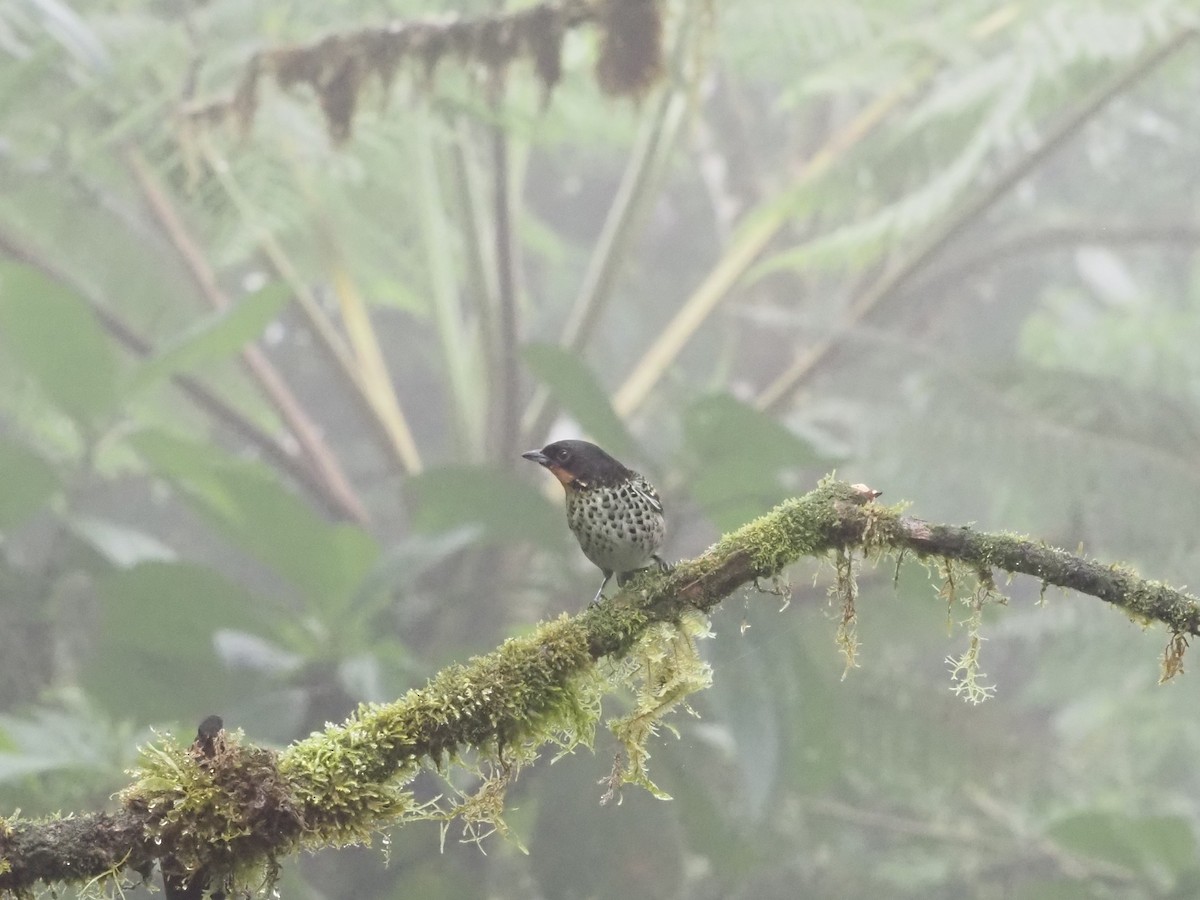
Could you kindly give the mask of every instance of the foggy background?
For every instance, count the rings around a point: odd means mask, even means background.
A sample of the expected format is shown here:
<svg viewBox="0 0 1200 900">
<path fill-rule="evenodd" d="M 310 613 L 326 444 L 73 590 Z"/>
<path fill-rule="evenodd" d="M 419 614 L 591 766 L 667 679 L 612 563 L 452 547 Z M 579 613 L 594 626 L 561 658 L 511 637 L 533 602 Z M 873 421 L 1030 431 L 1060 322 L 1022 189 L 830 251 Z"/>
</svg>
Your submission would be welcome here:
<svg viewBox="0 0 1200 900">
<path fill-rule="evenodd" d="M 685 558 L 829 473 L 874 487 L 927 520 L 1018 532 L 1184 587 L 1197 579 L 1196 507 L 1200 500 L 1199 55 L 1194 2 L 664 2 L 662 76 L 627 96 L 608 96 L 594 70 L 600 29 L 574 28 L 563 39 L 562 80 L 549 91 L 527 58 L 491 78 L 472 55 L 400 60 L 393 82 L 363 77 L 339 136 L 310 87 L 261 76 L 254 104 L 199 111 L 234 95 L 252 53 L 412 17 L 493 14 L 491 2 L 0 1 L 0 815 L 103 809 L 157 727 L 187 741 L 209 713 L 256 742 L 282 746 L 373 701 L 385 701 L 544 618 L 584 608 L 598 578 L 566 530 L 560 488 L 518 454 L 555 438 L 589 436 L 656 483 L 668 514 L 667 559 Z M 285 860 L 281 895 L 304 898 L 1192 897 L 1200 892 L 1197 685 L 1191 673 L 1157 686 L 1166 635 L 1092 599 L 997 576 L 1010 604 L 986 609 L 982 668 L 996 696 L 976 707 L 954 695 L 947 659 L 966 650 L 967 605 L 940 595 L 940 573 L 912 562 L 861 568 L 859 667 L 844 676 L 827 599 L 828 559 L 792 567 L 793 602 L 747 591 L 724 602 L 703 645 L 715 679 L 651 746 L 650 774 L 672 801 L 627 787 L 621 805 L 598 805 L 616 744 L 602 728 L 594 750 L 528 768 L 510 795 L 509 823 L 529 854 L 495 836 L 480 848 L 420 823 L 392 831 L 389 844 Z"/>
</svg>

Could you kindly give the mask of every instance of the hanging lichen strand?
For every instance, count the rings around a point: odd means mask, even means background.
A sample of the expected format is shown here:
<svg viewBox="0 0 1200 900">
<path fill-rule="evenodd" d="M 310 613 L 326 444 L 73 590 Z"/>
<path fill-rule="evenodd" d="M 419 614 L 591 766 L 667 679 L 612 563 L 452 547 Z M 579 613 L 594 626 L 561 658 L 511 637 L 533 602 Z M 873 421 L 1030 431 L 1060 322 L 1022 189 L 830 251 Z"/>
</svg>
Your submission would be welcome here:
<svg viewBox="0 0 1200 900">
<path fill-rule="evenodd" d="M 185 112 L 190 121 L 209 125 L 233 121 L 244 132 L 252 126 L 259 103 L 262 78 L 270 75 L 285 92 L 304 85 L 313 92 L 326 120 L 328 132 L 335 142 L 348 139 L 364 85 L 375 78 L 387 94 L 403 64 L 413 69 L 419 83 L 429 85 L 438 67 L 450 59 L 469 72 L 479 72 L 488 82 L 502 75 L 514 62 L 529 59 L 547 97 L 562 77 L 562 43 L 568 30 L 590 24 L 599 30 L 599 52 L 595 72 L 598 84 L 607 95 L 640 98 L 662 74 L 663 0 L 563 0 L 542 3 L 514 12 L 467 19 L 455 17 L 394 21 L 385 25 L 330 34 L 314 42 L 261 50 L 249 59 L 232 97 L 195 104 Z"/>
<path fill-rule="evenodd" d="M 952 611 L 958 601 L 970 608 L 967 651 L 952 660 L 955 692 L 977 702 L 991 691 L 978 667 L 983 605 L 999 601 L 992 570 L 1019 572 L 1105 600 L 1139 621 L 1163 621 L 1170 631 L 1163 659 L 1164 678 L 1180 673 L 1188 638 L 1200 633 L 1200 604 L 1192 595 L 1140 578 L 1127 568 L 1095 562 L 1022 537 L 926 523 L 876 502 L 879 491 L 826 478 L 810 493 L 787 501 L 666 574 L 637 575 L 616 597 L 573 616 L 562 616 L 463 664 L 453 664 L 393 703 L 365 705 L 351 718 L 276 753 L 222 731 L 206 745 L 183 746 L 166 736 L 143 750 L 133 784 L 121 792 L 122 810 L 32 821 L 15 817 L 0 821 L 0 890 L 28 897 L 37 883 L 119 882 L 126 869 L 148 876 L 156 861 L 176 883 L 207 883 L 212 890 L 273 884 L 283 858 L 299 849 L 368 842 L 378 830 L 417 820 L 460 821 L 469 839 L 495 830 L 504 835 L 505 791 L 518 772 L 547 746 L 563 751 L 592 743 L 603 695 L 621 686 L 634 691 L 632 711 L 608 723 L 624 751 L 607 782 L 606 799 L 631 782 L 663 795 L 649 778 L 647 743 L 669 714 L 710 682 L 711 674 L 694 643 L 707 633 L 707 614 L 734 591 L 762 580 L 777 580 L 786 566 L 804 557 L 836 559 L 834 599 L 842 605 L 837 640 L 844 650 L 857 650 L 855 559 L 914 555 L 942 574 L 942 595 Z M 421 804 L 406 788 L 420 771 L 464 766 L 480 775 L 482 786 L 470 796 Z"/>
</svg>

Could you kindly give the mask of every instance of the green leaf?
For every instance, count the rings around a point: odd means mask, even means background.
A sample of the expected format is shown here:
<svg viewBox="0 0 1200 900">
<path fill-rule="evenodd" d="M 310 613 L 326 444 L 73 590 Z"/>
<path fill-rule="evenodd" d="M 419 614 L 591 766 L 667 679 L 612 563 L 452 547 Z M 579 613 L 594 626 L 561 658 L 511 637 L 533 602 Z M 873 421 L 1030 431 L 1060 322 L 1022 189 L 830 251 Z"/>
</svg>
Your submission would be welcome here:
<svg viewBox="0 0 1200 900">
<path fill-rule="evenodd" d="M 685 411 L 684 424 L 689 449 L 705 460 L 744 459 L 749 463 L 774 469 L 784 466 L 800 466 L 826 462 L 807 442 L 767 415 L 725 394 L 714 394 L 696 401 Z"/>
<path fill-rule="evenodd" d="M 744 827 L 744 813 L 739 805 L 739 816 L 732 816 L 722 807 L 710 785 L 693 777 L 685 765 L 678 765 L 666 773 L 672 782 L 671 793 L 674 803 L 680 807 L 679 823 L 687 837 L 689 849 L 693 848 L 715 864 L 718 870 L 725 876 L 749 876 L 757 867 L 762 865 L 763 849 L 755 846 L 749 830 Z M 655 763 L 657 771 L 662 771 L 661 766 L 670 766 L 677 755 L 673 754 L 660 762 L 656 756 Z M 693 746 L 689 750 L 696 753 L 700 748 Z"/>
<path fill-rule="evenodd" d="M 72 516 L 68 524 L 73 532 L 117 567 L 128 568 L 149 561 L 174 561 L 177 557 L 174 550 L 148 533 L 111 520 L 86 516 Z"/>
<path fill-rule="evenodd" d="M 78 423 L 95 426 L 110 415 L 117 407 L 117 364 L 109 340 L 84 299 L 77 294 L 29 267 L 9 262 L 0 262 L 0 338 L 11 355 L 51 402 Z"/>
<path fill-rule="evenodd" d="M 473 525 L 478 525 L 489 539 L 499 542 L 519 543 L 528 542 L 556 549 L 561 549 L 566 529 L 562 509 L 555 509 L 531 484 L 504 470 L 472 467 L 446 467 L 427 471 L 409 479 L 406 486 L 413 503 L 413 525 L 417 530 L 429 533 Z"/>
<path fill-rule="evenodd" d="M 0 120 L 19 114 L 21 104 L 27 101 L 29 96 L 36 93 L 38 82 L 52 72 L 58 60 L 58 55 L 55 49 L 48 45 L 28 47 L 20 65 L 9 65 L 0 69 Z"/>
<path fill-rule="evenodd" d="M 417 581 L 426 573 L 446 563 L 452 557 L 472 545 L 479 538 L 479 528 L 465 527 L 432 534 L 410 534 L 387 549 L 378 559 L 356 588 L 352 603 L 357 615 L 369 617 L 393 603 L 395 595 L 414 590 Z"/>
<path fill-rule="evenodd" d="M 1037 879 L 1017 885 L 1013 894 L 1014 900 L 1095 900 L 1096 895 L 1094 885 L 1078 880 L 1070 880 L 1066 878 L 1050 878 L 1048 879 Z"/>
<path fill-rule="evenodd" d="M 1195 864 L 1196 838 L 1190 820 L 1180 816 L 1157 816 L 1135 817 L 1101 811 L 1089 811 L 1063 818 L 1047 829 L 1047 835 L 1067 849 L 1098 859 L 1150 874 L 1163 866 L 1177 877 Z"/>
<path fill-rule="evenodd" d="M 16 526 L 45 505 L 61 486 L 55 468 L 35 452 L 20 444 L 4 439 L 0 439 L 0 501 L 0 529 Z"/>
<path fill-rule="evenodd" d="M 720 528 L 733 528 L 762 513 L 794 491 L 794 486 L 783 486 L 781 474 L 803 467 L 829 464 L 810 444 L 765 414 L 725 394 L 705 397 L 691 405 L 684 413 L 684 433 L 693 471 L 688 481 L 693 497 Z"/>
<path fill-rule="evenodd" d="M 0 714 L 0 783 L 17 781 L 55 771 L 70 772 L 74 780 L 85 783 L 103 783 L 128 763 L 133 740 L 144 739 L 147 735 L 135 736 L 127 725 L 114 723 L 77 690 L 64 690 L 45 700 L 55 704 L 36 707 L 21 715 Z"/>
<path fill-rule="evenodd" d="M 617 457 L 636 456 L 636 445 L 625 426 L 612 408 L 608 395 L 590 370 L 570 351 L 548 344 L 531 344 L 525 346 L 522 352 L 523 359 L 536 378 L 546 387 L 555 400 L 577 420 L 584 431 Z"/>
<path fill-rule="evenodd" d="M 230 356 L 255 339 L 289 301 L 292 291 L 284 284 L 276 282 L 267 285 L 226 308 L 201 319 L 169 342 L 157 353 L 138 367 L 130 378 L 130 389 L 137 390 L 179 373 L 191 370 L 202 364 L 217 362 Z"/>
<path fill-rule="evenodd" d="M 219 629 L 262 630 L 257 608 L 262 601 L 208 568 L 188 563 L 149 562 L 127 569 L 113 571 L 97 584 L 104 603 L 97 652 L 83 680 L 98 699 L 109 708 L 140 719 L 197 722 L 205 716 L 238 703 L 247 689 L 244 673 L 230 672 L 222 665 L 214 646 L 214 633 Z"/>
<path fill-rule="evenodd" d="M 237 460 L 209 445 L 192 442 L 160 431 L 146 430 L 130 438 L 130 443 L 160 474 L 182 489 L 195 505 L 234 545 L 265 563 L 330 612 L 346 603 L 378 557 L 379 548 L 367 532 L 353 526 L 327 522 L 276 480 L 273 471 L 258 463 Z"/>
<path fill-rule="evenodd" d="M 721 529 L 729 530 L 754 519 L 766 512 L 790 493 L 781 486 L 776 471 L 772 469 L 752 468 L 735 458 L 728 458 L 703 464 L 688 480 L 688 488 L 692 497 Z"/>
</svg>

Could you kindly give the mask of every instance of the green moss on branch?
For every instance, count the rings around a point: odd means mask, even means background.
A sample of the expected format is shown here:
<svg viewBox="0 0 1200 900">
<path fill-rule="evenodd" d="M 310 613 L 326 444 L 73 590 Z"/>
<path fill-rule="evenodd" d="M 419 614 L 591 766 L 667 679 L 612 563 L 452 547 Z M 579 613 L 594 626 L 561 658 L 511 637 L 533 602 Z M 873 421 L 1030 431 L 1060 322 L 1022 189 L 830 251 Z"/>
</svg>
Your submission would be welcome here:
<svg viewBox="0 0 1200 900">
<path fill-rule="evenodd" d="M 727 536 L 699 557 L 682 562 L 669 575 L 645 574 L 607 603 L 541 625 L 527 635 L 511 639 L 489 654 L 450 667 L 393 703 L 364 706 L 347 721 L 275 753 L 222 732 L 215 753 L 205 754 L 165 739 L 144 750 L 136 781 L 122 793 L 121 811 L 39 821 L 7 819 L 0 828 L 0 891 L 29 893 L 38 882 L 83 882 L 129 869 L 147 874 L 157 859 L 177 877 L 200 877 L 225 886 L 273 877 L 280 859 L 298 849 L 367 841 L 380 828 L 418 819 L 454 817 L 499 822 L 505 787 L 517 769 L 548 743 L 566 747 L 590 743 L 600 715 L 600 696 L 619 683 L 635 682 L 636 712 L 615 724 L 629 763 L 613 772 L 613 788 L 630 781 L 648 785 L 643 744 L 667 712 L 709 682 L 707 669 L 691 644 L 705 629 L 693 619 L 745 585 L 772 578 L 800 558 L 910 552 L 954 563 L 989 584 L 992 568 L 1030 574 L 1044 582 L 1092 594 L 1142 619 L 1163 621 L 1173 632 L 1169 662 L 1177 672 L 1188 635 L 1200 634 L 1200 607 L 1195 598 L 1116 566 L 1106 566 L 1022 538 L 927 524 L 874 502 L 877 491 L 830 479 Z M 419 806 L 405 787 L 423 766 L 443 770 L 469 751 L 488 777 L 479 794 L 456 808 Z M 629 661 L 615 666 L 597 666 L 601 658 Z"/>
</svg>

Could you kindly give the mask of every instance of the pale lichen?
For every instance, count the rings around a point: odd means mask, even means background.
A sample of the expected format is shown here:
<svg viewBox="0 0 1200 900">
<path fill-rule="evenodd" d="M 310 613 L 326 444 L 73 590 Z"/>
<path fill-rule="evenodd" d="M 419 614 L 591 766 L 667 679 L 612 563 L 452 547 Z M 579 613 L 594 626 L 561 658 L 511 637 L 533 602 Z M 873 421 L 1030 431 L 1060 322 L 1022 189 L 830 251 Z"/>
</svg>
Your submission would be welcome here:
<svg viewBox="0 0 1200 900">
<path fill-rule="evenodd" d="M 1105 566 L 1009 535 L 930 525 L 874 502 L 879 492 L 825 478 L 817 488 L 726 536 L 702 556 L 682 563 L 670 574 L 647 573 L 632 580 L 618 596 L 580 614 L 544 623 L 487 654 L 449 667 L 393 703 L 364 705 L 348 720 L 278 752 L 246 745 L 240 733 L 225 734 L 213 753 L 163 737 L 142 751 L 136 782 L 123 792 L 125 832 L 86 860 L 63 851 L 70 873 L 109 878 L 115 860 L 148 874 L 155 860 L 182 879 L 202 878 L 215 890 L 269 887 L 278 873 L 278 858 L 299 848 L 369 842 L 385 827 L 421 820 L 461 823 L 465 840 L 480 840 L 492 832 L 513 838 L 504 821 L 507 788 L 547 744 L 562 754 L 594 742 L 602 695 L 627 686 L 633 692 L 632 710 L 609 723 L 623 750 L 608 780 L 610 797 L 630 783 L 666 796 L 648 777 L 649 745 L 669 714 L 710 683 L 712 674 L 695 644 L 708 630 L 707 612 L 738 587 L 771 578 L 777 585 L 785 567 L 803 557 L 835 556 L 834 598 L 840 602 L 836 639 L 850 668 L 857 663 L 858 588 L 854 561 L 893 554 L 937 566 L 951 628 L 959 601 L 968 607 L 966 651 L 949 659 L 953 691 L 976 703 L 994 693 L 980 669 L 984 610 L 1005 600 L 993 584 L 992 569 L 1029 574 L 1047 585 L 1076 587 L 1117 605 L 1135 618 L 1164 620 L 1174 631 L 1163 655 L 1163 680 L 1180 672 L 1189 634 L 1200 633 L 1200 605 L 1191 596 L 1136 577 L 1126 566 Z M 4 878 L 19 865 L 0 855 L 0 885 L 18 896 L 37 880 L 62 880 L 64 867 Z M 445 777 L 448 790 L 436 800 L 418 804 L 405 786 L 427 769 Z M 0 838 L 14 861 L 9 841 L 40 836 L 56 823 L 27 823 L 0 819 Z M 455 792 L 453 775 L 474 773 L 476 786 L 469 794 Z M 100 829 L 92 829 L 86 846 L 94 848 Z"/>
<path fill-rule="evenodd" d="M 1162 654 L 1160 679 L 1158 684 L 1163 684 L 1184 672 L 1183 659 L 1189 644 L 1188 636 L 1177 632 L 1172 632 Z"/>
<path fill-rule="evenodd" d="M 960 656 L 947 656 L 946 661 L 951 673 L 951 690 L 966 701 L 978 705 L 995 695 L 995 685 L 984 684 L 982 680 L 987 676 L 980 668 L 981 646 L 986 639 L 982 634 L 984 607 L 989 604 L 1007 604 L 1007 599 L 997 591 L 990 572 L 980 571 L 975 573 L 975 584 L 973 589 L 962 601 L 969 609 L 968 618 L 960 624 L 967 630 L 968 646 Z M 953 583 L 956 564 L 946 560 L 946 567 L 949 603 L 953 603 L 955 593 Z"/>
<path fill-rule="evenodd" d="M 627 784 L 639 785 L 661 799 L 671 799 L 649 779 L 647 766 L 650 756 L 648 741 L 657 734 L 667 715 L 681 704 L 688 712 L 695 713 L 686 701 L 690 695 L 711 686 L 712 670 L 700 655 L 696 643 L 698 639 L 711 636 L 707 617 L 695 613 L 685 616 L 677 623 L 661 622 L 650 626 L 632 653 L 625 658 L 614 674 L 614 680 L 634 688 L 634 708 L 628 714 L 609 721 L 608 726 L 621 744 L 624 760 L 618 756 L 607 782 L 607 789 L 600 802 L 607 803 Z M 678 737 L 678 731 L 667 725 Z"/>
<path fill-rule="evenodd" d="M 844 660 L 843 681 L 853 668 L 858 668 L 857 655 L 861 645 L 857 633 L 857 613 L 856 602 L 858 594 L 858 588 L 853 555 L 849 550 L 839 548 L 836 552 L 834 561 L 836 576 L 829 589 L 829 596 L 831 605 L 836 602 L 839 606 L 837 613 L 838 623 L 835 635 L 835 641 Z"/>
</svg>

